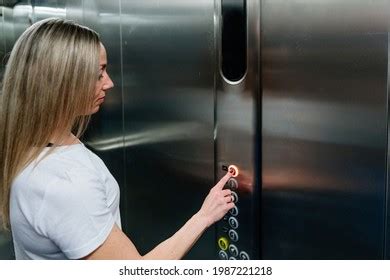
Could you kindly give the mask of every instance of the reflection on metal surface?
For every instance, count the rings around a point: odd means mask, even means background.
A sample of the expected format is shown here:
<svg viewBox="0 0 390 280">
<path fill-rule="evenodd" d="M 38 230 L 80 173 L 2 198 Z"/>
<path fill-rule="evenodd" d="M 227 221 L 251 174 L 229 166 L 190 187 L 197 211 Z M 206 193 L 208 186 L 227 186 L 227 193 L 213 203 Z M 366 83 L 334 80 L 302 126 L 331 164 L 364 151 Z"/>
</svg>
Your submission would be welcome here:
<svg viewBox="0 0 390 280">
<path fill-rule="evenodd" d="M 262 5 L 262 94 L 262 174 L 263 178 L 262 195 L 262 238 L 263 258 L 270 259 L 379 259 L 384 256 L 385 187 L 387 136 L 387 66 L 389 1 L 368 2 L 363 0 L 353 1 L 275 1 L 263 0 Z"/>
<path fill-rule="evenodd" d="M 383 135 L 383 127 L 370 125 L 367 120 L 383 118 L 383 112 L 377 110 L 377 108 L 361 104 L 350 104 L 346 106 L 337 102 L 328 101 L 300 100 L 286 96 L 280 98 L 276 98 L 271 96 L 264 97 L 263 101 L 266 105 L 263 115 L 264 119 L 273 121 L 268 122 L 264 122 L 263 129 L 264 133 L 273 137 L 289 138 L 338 144 L 351 144 L 361 146 L 369 146 L 374 147 L 380 145 L 381 138 Z"/>
<path fill-rule="evenodd" d="M 139 250 L 144 253 L 151 249 L 158 243 L 172 235 L 201 205 L 202 201 L 214 182 L 213 156 L 214 152 L 213 131 L 215 43 L 214 36 L 214 0 L 191 1 L 171 0 L 133 0 L 121 2 L 122 43 L 123 55 L 124 129 L 126 151 L 126 171 L 129 202 L 127 208 L 131 216 L 126 222 L 133 240 Z M 190 259 L 208 259 L 215 258 L 215 238 L 213 230 L 208 230 L 186 257 Z"/>
<path fill-rule="evenodd" d="M 66 4 L 70 5 L 68 3 L 72 1 L 60 0 L 54 1 L 42 0 L 38 0 L 33 2 L 32 9 L 33 7 L 32 16 L 34 22 L 35 22 L 48 18 L 52 17 L 65 18 L 67 17 L 67 9 Z M 78 9 L 81 9 L 81 1 L 79 1 L 78 5 Z M 68 18 L 72 18 L 69 15 L 68 16 Z"/>
<path fill-rule="evenodd" d="M 56 17 L 64 17 L 66 16 L 66 12 L 65 8 L 61 8 L 43 7 L 34 7 L 34 11 L 35 15 L 39 15 L 39 18 Z"/>
<path fill-rule="evenodd" d="M 98 151 L 103 151 L 121 148 L 125 147 L 129 148 L 134 146 L 138 146 L 166 142 L 170 142 L 186 140 L 201 139 L 208 136 L 207 131 L 200 123 L 192 122 L 185 122 L 181 123 L 170 124 L 166 123 L 154 123 L 152 128 L 150 126 L 146 129 L 144 129 L 140 132 L 135 132 L 129 135 L 119 135 L 116 137 L 112 137 L 105 139 L 101 139 L 90 141 L 87 140 L 86 143 Z"/>
</svg>

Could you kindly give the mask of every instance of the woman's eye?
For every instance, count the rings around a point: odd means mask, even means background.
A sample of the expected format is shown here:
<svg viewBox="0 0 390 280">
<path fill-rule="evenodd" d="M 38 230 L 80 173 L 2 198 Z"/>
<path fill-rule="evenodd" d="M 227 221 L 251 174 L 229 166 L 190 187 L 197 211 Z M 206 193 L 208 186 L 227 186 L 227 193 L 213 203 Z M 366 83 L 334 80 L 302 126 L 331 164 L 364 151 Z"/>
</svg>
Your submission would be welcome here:
<svg viewBox="0 0 390 280">
<path fill-rule="evenodd" d="M 103 74 L 100 74 L 98 77 L 99 81 L 100 80 L 103 78 Z"/>
</svg>

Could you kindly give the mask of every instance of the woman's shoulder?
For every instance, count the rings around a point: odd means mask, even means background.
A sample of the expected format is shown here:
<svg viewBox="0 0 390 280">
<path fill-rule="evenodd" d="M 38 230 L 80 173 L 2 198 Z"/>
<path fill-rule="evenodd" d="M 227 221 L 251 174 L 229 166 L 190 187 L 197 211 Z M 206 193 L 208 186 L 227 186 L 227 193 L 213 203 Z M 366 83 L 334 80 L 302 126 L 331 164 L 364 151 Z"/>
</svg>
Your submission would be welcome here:
<svg viewBox="0 0 390 280">
<path fill-rule="evenodd" d="M 56 179 L 65 180 L 69 179 L 69 174 L 77 175 L 77 173 L 85 175 L 91 174 L 94 175 L 99 175 L 95 170 L 89 151 L 85 148 L 83 144 L 78 144 L 76 145 L 64 146 L 56 148 L 49 153 L 48 154 L 49 149 L 45 149 L 37 159 L 29 164 L 21 173 L 19 177 L 31 180 L 32 177 L 39 178 L 45 178 L 46 181 L 50 181 Z"/>
<path fill-rule="evenodd" d="M 38 166 L 43 166 L 47 167 L 50 166 L 57 167 L 61 167 L 67 170 L 71 169 L 75 169 L 85 167 L 89 168 L 90 164 L 90 158 L 88 150 L 84 146 L 83 144 L 75 144 L 73 145 L 56 147 L 51 153 L 50 151 L 45 149 L 41 154 L 42 158 L 38 158 Z M 47 154 L 44 153 L 47 152 Z"/>
</svg>

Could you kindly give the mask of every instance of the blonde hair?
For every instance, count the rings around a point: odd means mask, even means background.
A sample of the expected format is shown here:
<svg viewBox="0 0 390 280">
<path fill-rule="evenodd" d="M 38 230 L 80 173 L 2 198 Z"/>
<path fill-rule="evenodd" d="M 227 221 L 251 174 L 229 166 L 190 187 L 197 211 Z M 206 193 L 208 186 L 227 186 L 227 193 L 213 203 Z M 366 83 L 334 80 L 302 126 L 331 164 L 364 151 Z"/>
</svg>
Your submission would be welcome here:
<svg viewBox="0 0 390 280">
<path fill-rule="evenodd" d="M 20 171 L 42 153 L 45 147 L 54 136 L 57 141 L 62 141 L 71 130 L 77 137 L 81 136 L 89 122 L 88 108 L 92 107 L 95 86 L 98 79 L 100 42 L 99 35 L 90 29 L 67 20 L 51 18 L 35 23 L 24 32 L 16 42 L 11 53 L 5 70 L 2 89 L 0 97 L 0 191 L 1 215 L 4 229 L 9 229 L 10 221 L 10 190 L 13 181 Z M 60 131 L 62 135 L 53 136 L 55 131 Z"/>
</svg>

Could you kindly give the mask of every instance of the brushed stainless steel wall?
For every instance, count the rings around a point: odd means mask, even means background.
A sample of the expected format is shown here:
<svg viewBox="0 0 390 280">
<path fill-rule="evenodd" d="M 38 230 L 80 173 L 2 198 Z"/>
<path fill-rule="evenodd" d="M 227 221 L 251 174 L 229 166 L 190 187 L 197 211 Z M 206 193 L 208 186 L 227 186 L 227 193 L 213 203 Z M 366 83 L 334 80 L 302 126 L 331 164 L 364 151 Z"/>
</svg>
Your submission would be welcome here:
<svg viewBox="0 0 390 280">
<path fill-rule="evenodd" d="M 35 22 L 51 17 L 66 18 L 70 16 L 67 16 L 67 8 L 69 5 L 70 1 L 64 0 L 57 0 L 53 1 L 47 0 L 32 0 L 32 7 L 33 11 L 32 16 L 32 21 Z M 81 11 L 82 6 L 81 3 L 83 2 L 80 0 L 78 1 L 72 1 L 74 2 L 78 2 L 78 7 Z"/>
<path fill-rule="evenodd" d="M 390 137 L 389 122 L 387 128 L 388 132 L 388 136 L 387 141 L 388 139 L 387 152 L 387 171 L 386 200 L 386 209 L 385 216 L 386 214 L 385 229 L 385 242 L 384 246 L 385 254 L 385 259 L 390 259 L 390 194 L 389 196 L 390 190 L 390 184 L 389 180 L 390 176 L 390 170 L 389 165 L 390 155 L 389 150 L 390 152 Z M 388 62 L 387 79 L 387 95 L 388 99 L 387 99 L 389 102 L 390 92 L 390 25 L 389 23 L 388 36 L 388 54 L 387 58 Z M 390 18 L 390 11 L 387 13 L 389 13 L 388 18 Z M 389 107 L 388 109 L 388 118 L 389 116 Z"/>
<path fill-rule="evenodd" d="M 178 230 L 200 207 L 204 198 L 213 184 L 214 176 L 213 161 L 214 157 L 213 138 L 215 42 L 214 37 L 214 0 L 189 1 L 175 0 L 160 1 L 156 0 L 121 1 L 123 65 L 124 125 L 126 157 L 126 187 L 128 191 L 128 203 L 129 219 L 124 222 L 131 238 L 143 254 Z M 192 259 L 214 259 L 215 245 L 214 231 L 208 230 L 186 257 Z"/>
<path fill-rule="evenodd" d="M 262 48 L 262 124 L 263 128 L 262 147 L 262 242 L 263 258 L 270 259 L 379 259 L 384 257 L 386 177 L 388 102 L 387 72 L 388 60 L 389 0 L 369 1 L 358 0 L 350 1 L 263 0 L 261 28 Z"/>
</svg>

